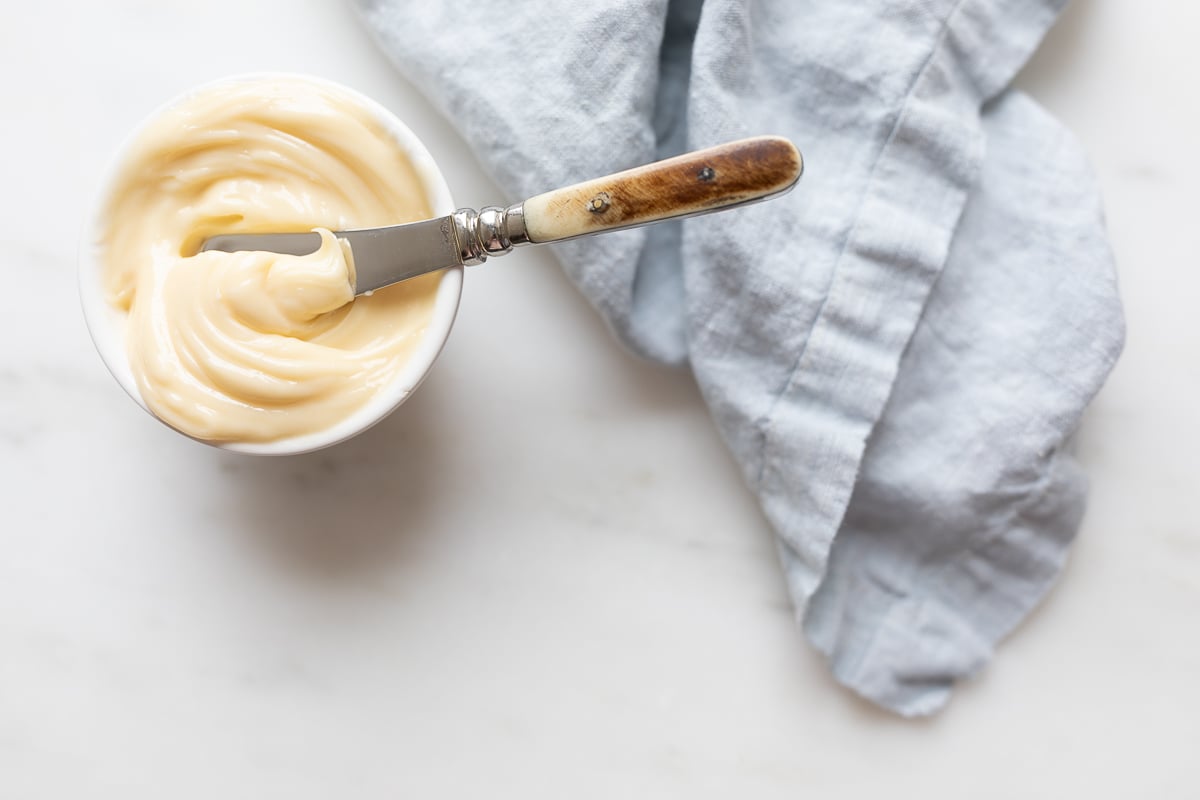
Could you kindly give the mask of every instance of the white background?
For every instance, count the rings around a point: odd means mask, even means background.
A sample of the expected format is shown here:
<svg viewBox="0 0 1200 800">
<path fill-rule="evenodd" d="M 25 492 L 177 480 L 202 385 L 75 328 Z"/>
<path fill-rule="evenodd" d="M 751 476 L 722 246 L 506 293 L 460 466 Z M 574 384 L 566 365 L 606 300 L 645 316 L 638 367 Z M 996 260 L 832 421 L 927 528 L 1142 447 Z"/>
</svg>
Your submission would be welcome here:
<svg viewBox="0 0 1200 800">
<path fill-rule="evenodd" d="M 448 123 L 395 74 L 342 3 L 247 0 L 6 3 L 0 37 L 0 789 L 6 798 L 787 797 L 1200 797 L 1200 422 L 1200 279 L 1198 275 L 1200 6 L 1175 0 L 1076 2 L 1020 81 L 1082 137 L 1104 185 L 1129 321 L 1128 351 L 1086 419 L 1079 446 L 1094 483 L 1088 518 L 1061 584 L 980 677 L 964 685 L 942 716 L 912 723 L 879 712 L 838 686 L 795 631 L 768 528 L 719 441 L 689 377 L 637 361 L 620 350 L 545 252 L 526 252 L 469 273 L 459 324 L 433 376 L 408 405 L 369 435 L 328 452 L 279 461 L 233 457 L 188 441 L 152 421 L 120 392 L 91 348 L 77 305 L 74 268 L 79 227 L 105 159 L 146 112 L 182 90 L 224 74 L 263 69 L 306 71 L 351 84 L 395 110 L 429 143 L 461 205 L 505 201 Z"/>
</svg>

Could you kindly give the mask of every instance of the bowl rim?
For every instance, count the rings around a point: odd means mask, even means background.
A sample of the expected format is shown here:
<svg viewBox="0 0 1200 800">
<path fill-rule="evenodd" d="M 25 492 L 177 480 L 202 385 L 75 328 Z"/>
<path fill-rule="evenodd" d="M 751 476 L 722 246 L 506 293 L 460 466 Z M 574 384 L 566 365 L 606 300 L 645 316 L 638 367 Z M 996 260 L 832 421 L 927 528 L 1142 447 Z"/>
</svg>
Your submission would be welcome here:
<svg viewBox="0 0 1200 800">
<path fill-rule="evenodd" d="M 423 142 L 396 114 L 363 92 L 322 77 L 297 72 L 265 71 L 230 75 L 205 82 L 173 97 L 145 116 L 130 132 L 114 152 L 102 174 L 87 213 L 79 247 L 78 268 L 78 289 L 86 325 L 96 348 L 111 375 L 131 398 L 156 420 L 177 433 L 207 445 L 227 451 L 257 455 L 294 455 L 326 448 L 356 436 L 374 426 L 403 404 L 425 379 L 449 337 L 460 304 L 464 270 L 461 265 L 443 270 L 435 296 L 433 315 L 414 352 L 392 382 L 380 388 L 370 400 L 346 418 L 323 430 L 268 442 L 235 442 L 200 439 L 178 430 L 153 413 L 141 395 L 128 360 L 124 331 L 126 315 L 108 304 L 102 285 L 99 241 L 101 213 L 121 168 L 131 156 L 134 143 L 151 122 L 172 108 L 201 93 L 232 84 L 270 80 L 303 81 L 328 89 L 365 108 L 376 118 L 412 163 L 434 216 L 449 215 L 456 207 L 444 176 Z"/>
</svg>

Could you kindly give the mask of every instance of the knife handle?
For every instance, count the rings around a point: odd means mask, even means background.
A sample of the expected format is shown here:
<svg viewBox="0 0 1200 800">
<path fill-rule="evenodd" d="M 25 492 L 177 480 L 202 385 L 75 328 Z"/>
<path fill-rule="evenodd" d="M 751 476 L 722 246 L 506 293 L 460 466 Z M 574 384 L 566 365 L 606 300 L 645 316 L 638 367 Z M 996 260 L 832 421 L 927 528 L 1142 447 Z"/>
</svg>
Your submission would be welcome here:
<svg viewBox="0 0 1200 800">
<path fill-rule="evenodd" d="M 791 189 L 802 174 L 802 158 L 796 147 L 784 137 L 763 136 L 722 144 L 544 193 L 523 202 L 524 222 L 529 241 L 536 243 L 554 242 L 600 232 L 629 228 L 669 219 L 715 211 L 762 200 Z"/>
<path fill-rule="evenodd" d="M 762 136 L 722 144 L 547 192 L 505 209 L 490 206 L 477 212 L 462 208 L 452 216 L 463 263 L 469 265 L 509 252 L 514 245 L 549 243 L 604 232 L 635 227 L 664 220 L 712 212 L 763 200 L 790 190 L 803 173 L 803 157 L 789 140 L 775 136 Z"/>
</svg>

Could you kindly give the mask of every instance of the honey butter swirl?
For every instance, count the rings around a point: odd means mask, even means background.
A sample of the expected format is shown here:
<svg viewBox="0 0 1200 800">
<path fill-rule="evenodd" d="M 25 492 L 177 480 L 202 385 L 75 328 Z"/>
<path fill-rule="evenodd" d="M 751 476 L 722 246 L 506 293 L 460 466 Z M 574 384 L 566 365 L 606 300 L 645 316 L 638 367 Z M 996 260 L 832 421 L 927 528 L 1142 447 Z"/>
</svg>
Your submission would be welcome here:
<svg viewBox="0 0 1200 800">
<path fill-rule="evenodd" d="M 432 316 L 439 274 L 424 276 L 354 299 L 352 259 L 330 230 L 397 224 L 432 216 L 419 179 L 406 155 L 371 109 L 338 88 L 304 80 L 271 78 L 228 83 L 201 90 L 157 115 L 136 137 L 120 165 L 101 220 L 101 252 L 107 301 L 126 314 L 127 355 L 142 398 L 158 417 L 189 436 L 222 442 L 267 442 L 322 431 L 347 418 L 396 377 L 416 347 Z M 322 233 L 321 249 L 305 257 L 255 252 L 197 252 L 207 237 L 220 233 L 314 231 Z"/>
</svg>

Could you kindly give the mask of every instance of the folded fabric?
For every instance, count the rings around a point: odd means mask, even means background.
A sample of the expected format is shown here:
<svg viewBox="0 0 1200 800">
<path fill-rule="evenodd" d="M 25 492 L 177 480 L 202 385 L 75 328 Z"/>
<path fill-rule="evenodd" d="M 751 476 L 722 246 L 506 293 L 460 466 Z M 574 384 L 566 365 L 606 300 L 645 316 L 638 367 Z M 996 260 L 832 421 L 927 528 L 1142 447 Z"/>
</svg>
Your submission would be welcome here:
<svg viewBox="0 0 1200 800">
<path fill-rule="evenodd" d="M 1076 141 L 1033 102 L 1007 88 L 1066 0 L 626 0 L 587 5 L 566 0 L 510 4 L 492 13 L 466 1 L 358 0 L 364 19 L 398 67 L 454 121 L 511 200 L 724 140 L 769 133 L 791 137 L 806 155 L 806 176 L 797 190 L 782 199 L 726 214 L 719 225 L 697 219 L 565 243 L 555 248 L 568 273 L 628 347 L 652 359 L 691 366 L 711 413 L 775 530 L 794 606 L 810 640 L 828 655 L 836 678 L 872 700 L 904 715 L 928 714 L 944 704 L 955 680 L 974 673 L 1053 583 L 1080 521 L 1087 486 L 1065 445 L 1123 346 L 1123 322 L 1098 194 Z"/>
</svg>

